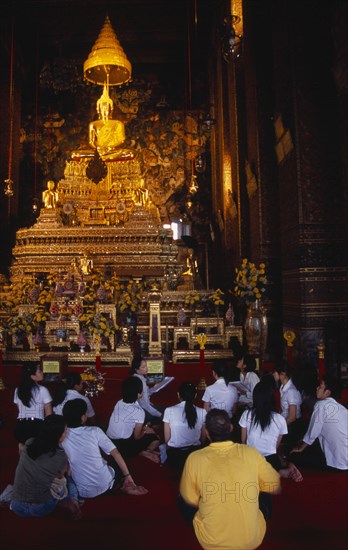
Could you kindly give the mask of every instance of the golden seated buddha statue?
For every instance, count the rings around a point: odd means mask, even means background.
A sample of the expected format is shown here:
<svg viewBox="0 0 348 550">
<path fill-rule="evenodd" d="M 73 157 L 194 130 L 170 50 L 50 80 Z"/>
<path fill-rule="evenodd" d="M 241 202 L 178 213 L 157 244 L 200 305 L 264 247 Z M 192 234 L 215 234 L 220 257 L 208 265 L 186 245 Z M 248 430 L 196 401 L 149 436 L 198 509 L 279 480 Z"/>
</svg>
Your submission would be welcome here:
<svg viewBox="0 0 348 550">
<path fill-rule="evenodd" d="M 97 106 L 98 120 L 90 122 L 88 130 L 89 142 L 91 149 L 82 148 L 77 150 L 72 153 L 72 159 L 79 159 L 94 156 L 95 150 L 97 150 L 101 159 L 105 161 L 125 160 L 126 159 L 132 160 L 135 156 L 134 152 L 128 149 L 118 147 L 125 141 L 125 127 L 123 121 L 111 118 L 113 109 L 113 102 L 108 93 L 108 87 L 104 85 L 103 93 L 97 102 Z"/>
</svg>

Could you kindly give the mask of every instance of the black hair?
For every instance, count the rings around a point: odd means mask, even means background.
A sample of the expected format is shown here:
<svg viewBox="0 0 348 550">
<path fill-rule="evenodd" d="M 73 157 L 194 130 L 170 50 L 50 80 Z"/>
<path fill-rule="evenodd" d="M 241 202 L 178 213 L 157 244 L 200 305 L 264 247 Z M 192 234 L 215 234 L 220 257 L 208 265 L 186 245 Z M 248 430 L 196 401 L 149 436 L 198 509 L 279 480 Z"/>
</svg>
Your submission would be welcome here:
<svg viewBox="0 0 348 550">
<path fill-rule="evenodd" d="M 191 382 L 183 382 L 180 386 L 178 392 L 181 400 L 185 402 L 184 412 L 189 428 L 193 429 L 195 427 L 197 420 L 197 413 L 196 408 L 193 403 L 196 396 L 196 389 L 195 385 Z"/>
<path fill-rule="evenodd" d="M 316 389 L 318 385 L 318 374 L 316 365 L 308 361 L 301 364 L 299 369 L 296 369 L 296 372 L 298 372 L 298 376 L 296 378 L 295 383 L 299 391 L 302 392 L 304 397 L 310 397 L 315 398 L 316 394 Z"/>
<path fill-rule="evenodd" d="M 234 357 L 238 359 L 241 359 L 246 352 L 245 348 L 241 344 L 238 337 L 236 336 L 232 336 L 230 340 L 230 347 L 232 351 Z"/>
<path fill-rule="evenodd" d="M 121 390 L 122 398 L 125 403 L 135 403 L 138 398 L 138 394 L 141 394 L 143 391 L 143 385 L 141 379 L 137 377 L 132 377 L 125 379 L 122 383 Z"/>
<path fill-rule="evenodd" d="M 267 372 L 262 375 L 260 379 L 260 383 L 265 387 L 271 388 L 273 392 L 274 391 L 277 390 L 277 384 L 272 373 L 271 372 Z"/>
<path fill-rule="evenodd" d="M 17 388 L 17 393 L 18 397 L 26 407 L 29 407 L 33 396 L 33 393 L 37 391 L 37 385 L 35 381 L 31 377 L 36 374 L 36 372 L 39 366 L 38 362 L 29 362 L 22 365 L 21 378 Z"/>
<path fill-rule="evenodd" d="M 59 441 L 66 427 L 66 422 L 62 415 L 49 415 L 44 419 L 39 433 L 31 443 L 27 447 L 27 453 L 31 459 L 35 460 L 41 456 L 42 454 L 49 453 L 53 456 L 59 447 Z"/>
<path fill-rule="evenodd" d="M 226 441 L 230 439 L 231 429 L 231 421 L 228 414 L 225 410 L 216 409 L 212 409 L 207 413 L 205 421 L 205 425 L 210 437 L 211 441 L 214 442 Z"/>
<path fill-rule="evenodd" d="M 262 432 L 270 425 L 272 418 L 272 414 L 275 410 L 274 388 L 269 384 L 259 382 L 254 388 L 253 393 L 253 406 L 251 414 L 251 424 L 256 426 L 260 425 Z"/>
<path fill-rule="evenodd" d="M 256 370 L 256 362 L 255 358 L 251 355 L 249 354 L 245 354 L 243 357 L 243 361 L 245 365 L 245 372 L 251 372 Z"/>
<path fill-rule="evenodd" d="M 66 396 L 68 389 L 74 389 L 75 386 L 81 384 L 82 378 L 79 372 L 74 371 L 68 373 L 65 379 L 61 380 L 58 385 L 51 405 L 55 406 L 61 404 L 64 400 Z"/>
<path fill-rule="evenodd" d="M 283 373 L 290 379 L 292 377 L 294 369 L 291 366 L 287 361 L 283 360 L 281 364 L 276 366 L 275 369 L 275 370 L 278 374 Z"/>
<path fill-rule="evenodd" d="M 226 362 L 223 358 L 219 360 L 215 360 L 212 369 L 216 374 L 219 378 L 224 378 L 226 386 L 229 384 L 230 380 L 230 373 Z"/>
<path fill-rule="evenodd" d="M 330 391 L 332 397 L 336 399 L 340 397 L 342 390 L 342 385 L 341 381 L 337 378 L 329 374 L 325 375 L 324 375 L 322 379 L 325 384 L 325 388 Z"/>
<path fill-rule="evenodd" d="M 142 362 L 144 358 L 139 354 L 138 354 L 134 356 L 132 361 L 130 370 L 130 374 L 135 374 L 140 367 L 141 363 Z"/>
<path fill-rule="evenodd" d="M 81 418 L 87 411 L 87 403 L 82 399 L 77 398 L 77 399 L 70 400 L 66 402 L 63 408 L 63 416 L 65 420 L 68 427 L 73 428 L 82 426 Z"/>
</svg>

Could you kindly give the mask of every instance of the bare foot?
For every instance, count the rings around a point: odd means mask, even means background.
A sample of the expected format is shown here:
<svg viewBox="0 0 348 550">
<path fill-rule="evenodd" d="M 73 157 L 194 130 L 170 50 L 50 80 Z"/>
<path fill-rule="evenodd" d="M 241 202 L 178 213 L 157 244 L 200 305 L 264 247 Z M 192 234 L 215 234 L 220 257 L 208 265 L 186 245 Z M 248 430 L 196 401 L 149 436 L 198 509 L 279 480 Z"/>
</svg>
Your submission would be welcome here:
<svg viewBox="0 0 348 550">
<path fill-rule="evenodd" d="M 142 486 L 132 485 L 127 485 L 129 486 L 124 486 L 120 488 L 121 492 L 127 495 L 137 496 L 141 496 L 147 494 L 148 492 L 149 491 Z"/>
<path fill-rule="evenodd" d="M 69 500 L 65 501 L 61 501 L 60 506 L 66 509 L 73 520 L 77 520 L 81 519 L 82 515 L 82 512 L 79 505 L 77 501 L 73 500 Z"/>
<path fill-rule="evenodd" d="M 158 452 L 154 451 L 151 451 L 145 450 L 141 452 L 140 455 L 143 456 L 152 461 L 158 463 L 160 462 L 160 457 Z"/>
</svg>

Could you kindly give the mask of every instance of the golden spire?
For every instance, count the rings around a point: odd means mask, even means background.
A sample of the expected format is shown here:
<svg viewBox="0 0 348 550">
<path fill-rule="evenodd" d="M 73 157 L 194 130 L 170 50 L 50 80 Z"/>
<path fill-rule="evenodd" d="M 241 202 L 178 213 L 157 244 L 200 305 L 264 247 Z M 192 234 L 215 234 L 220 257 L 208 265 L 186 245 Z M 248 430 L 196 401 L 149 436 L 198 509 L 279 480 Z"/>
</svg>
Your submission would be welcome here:
<svg viewBox="0 0 348 550">
<path fill-rule="evenodd" d="M 108 80 L 108 85 L 112 86 L 116 85 L 120 85 L 128 81 L 131 77 L 131 64 L 127 58 L 121 46 L 111 25 L 109 17 L 107 16 L 99 35 L 87 59 L 84 64 L 84 76 L 87 80 L 96 84 L 104 85 Z"/>
</svg>

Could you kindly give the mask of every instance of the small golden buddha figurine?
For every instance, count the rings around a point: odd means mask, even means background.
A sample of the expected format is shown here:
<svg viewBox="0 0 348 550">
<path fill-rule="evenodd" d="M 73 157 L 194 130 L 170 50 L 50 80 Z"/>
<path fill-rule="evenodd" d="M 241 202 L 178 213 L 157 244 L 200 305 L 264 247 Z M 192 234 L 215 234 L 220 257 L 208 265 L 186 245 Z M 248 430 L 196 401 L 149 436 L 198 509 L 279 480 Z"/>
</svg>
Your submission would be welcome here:
<svg viewBox="0 0 348 550">
<path fill-rule="evenodd" d="M 92 272 L 93 268 L 93 260 L 89 258 L 88 257 L 86 252 L 80 260 L 80 268 L 82 273 L 86 275 L 90 274 Z"/>
<path fill-rule="evenodd" d="M 192 266 L 193 262 L 193 249 L 189 248 L 188 250 L 188 254 L 186 260 L 186 269 L 182 274 L 182 275 L 193 276 Z"/>
<path fill-rule="evenodd" d="M 53 180 L 48 180 L 47 185 L 47 189 L 42 193 L 42 197 L 43 203 L 45 208 L 54 208 L 57 206 L 58 200 L 58 194 L 54 189 L 55 184 Z"/>
</svg>

